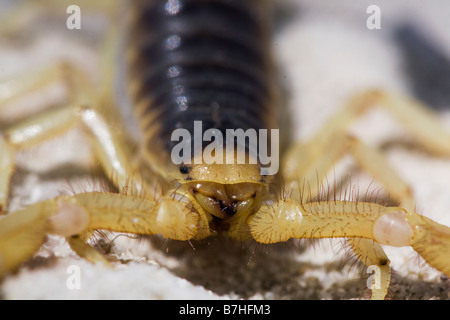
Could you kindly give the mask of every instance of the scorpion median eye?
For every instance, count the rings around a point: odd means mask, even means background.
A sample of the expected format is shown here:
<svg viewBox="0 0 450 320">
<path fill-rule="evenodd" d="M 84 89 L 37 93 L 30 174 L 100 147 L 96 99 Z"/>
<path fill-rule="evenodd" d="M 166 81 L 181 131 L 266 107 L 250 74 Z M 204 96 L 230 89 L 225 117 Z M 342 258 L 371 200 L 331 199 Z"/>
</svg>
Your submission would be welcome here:
<svg viewBox="0 0 450 320">
<path fill-rule="evenodd" d="M 180 168 L 179 169 L 182 174 L 187 174 L 189 173 L 191 168 L 187 166 L 180 166 Z"/>
</svg>

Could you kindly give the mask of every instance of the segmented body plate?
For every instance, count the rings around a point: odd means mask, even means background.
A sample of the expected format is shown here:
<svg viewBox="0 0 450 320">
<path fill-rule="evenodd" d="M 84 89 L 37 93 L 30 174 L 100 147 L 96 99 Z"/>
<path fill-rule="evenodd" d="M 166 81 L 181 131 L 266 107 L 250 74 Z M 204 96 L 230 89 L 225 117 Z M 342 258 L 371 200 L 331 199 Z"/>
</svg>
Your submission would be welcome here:
<svg viewBox="0 0 450 320">
<path fill-rule="evenodd" d="M 193 133 L 194 121 L 202 121 L 203 131 L 213 127 L 224 133 L 226 129 L 258 129 L 271 127 L 272 111 L 272 80 L 268 46 L 268 12 L 263 10 L 263 1 L 258 1 L 258 6 L 252 1 L 235 1 L 225 0 L 203 1 L 198 0 L 178 1 L 162 1 L 140 2 L 134 8 L 130 24 L 129 45 L 129 65 L 131 78 L 132 96 L 144 138 L 144 148 L 148 152 L 170 151 L 175 142 L 171 141 L 171 133 L 178 128 L 184 128 Z"/>
</svg>

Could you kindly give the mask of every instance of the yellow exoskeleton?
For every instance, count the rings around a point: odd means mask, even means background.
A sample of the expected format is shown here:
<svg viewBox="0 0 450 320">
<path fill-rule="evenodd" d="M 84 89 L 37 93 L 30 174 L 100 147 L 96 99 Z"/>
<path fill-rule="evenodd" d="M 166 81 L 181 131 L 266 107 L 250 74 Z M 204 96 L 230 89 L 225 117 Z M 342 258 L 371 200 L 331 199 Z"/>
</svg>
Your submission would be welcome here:
<svg viewBox="0 0 450 320">
<path fill-rule="evenodd" d="M 348 133 L 349 124 L 375 106 L 384 108 L 402 123 L 425 148 L 440 155 L 450 155 L 450 135 L 429 110 L 416 100 L 382 90 L 368 90 L 352 97 L 308 142 L 292 144 L 282 149 L 284 141 L 272 143 L 281 158 L 277 174 L 266 174 L 259 158 L 255 161 L 247 148 L 247 162 L 239 163 L 237 150 L 224 150 L 222 163 L 208 162 L 194 150 L 189 163 L 177 163 L 173 158 L 174 130 L 184 128 L 194 134 L 196 120 L 217 139 L 217 133 L 238 129 L 279 130 L 281 137 L 285 135 L 284 114 L 276 84 L 276 74 L 270 51 L 270 5 L 268 1 L 204 1 L 162 0 L 153 2 L 135 1 L 127 2 L 126 57 L 128 69 L 127 87 L 141 134 L 138 144 L 130 138 L 115 109 L 113 59 L 111 48 L 115 43 L 116 30 L 107 38 L 102 63 L 100 85 L 71 63 L 61 63 L 41 73 L 3 82 L 0 87 L 0 107 L 13 104 L 15 99 L 52 83 L 65 83 L 68 92 L 64 106 L 18 121 L 0 120 L 0 210 L 5 214 L 0 221 L 0 275 L 5 276 L 31 258 L 44 243 L 48 234 L 62 235 L 78 255 L 94 262 L 107 262 L 103 256 L 86 242 L 96 229 L 143 235 L 156 235 L 175 240 L 201 240 L 216 236 L 225 236 L 237 241 L 270 244 L 294 239 L 347 238 L 352 252 L 369 268 L 375 267 L 379 275 L 372 287 L 372 299 L 384 299 L 388 291 L 391 273 L 388 259 L 381 246 L 411 247 L 432 266 L 446 275 L 450 276 L 450 228 L 415 212 L 415 203 L 410 188 L 390 166 L 380 151 L 367 145 Z M 16 167 L 16 154 L 75 127 L 80 127 L 87 136 L 95 158 L 113 186 L 110 191 L 83 192 L 40 201 L 13 212 L 8 211 L 11 180 Z M 336 196 L 337 186 L 332 187 L 335 194 L 317 197 L 330 170 L 344 154 L 351 154 L 359 165 L 381 183 L 400 206 L 391 207 L 361 200 L 353 201 Z M 25 27 L 16 22 L 3 27 L 3 35 Z M 122 9 L 114 13 L 120 18 L 126 10 Z M 276 193 L 274 186 L 286 191 Z M 208 146 L 202 145 L 200 151 L 205 152 Z"/>
</svg>

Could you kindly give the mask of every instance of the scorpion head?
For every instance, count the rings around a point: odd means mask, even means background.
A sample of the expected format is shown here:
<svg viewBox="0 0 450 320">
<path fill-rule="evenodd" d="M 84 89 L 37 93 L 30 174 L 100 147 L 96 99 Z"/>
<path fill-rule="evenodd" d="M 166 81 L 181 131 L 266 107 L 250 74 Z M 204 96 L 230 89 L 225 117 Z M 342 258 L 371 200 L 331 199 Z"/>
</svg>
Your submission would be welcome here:
<svg viewBox="0 0 450 320">
<path fill-rule="evenodd" d="M 262 187 L 260 184 L 250 183 L 222 184 L 213 182 L 200 182 L 198 183 L 194 183 L 191 190 L 194 196 L 203 209 L 215 217 L 221 219 L 226 219 L 232 217 L 238 213 L 249 213 L 253 209 Z"/>
<path fill-rule="evenodd" d="M 187 185 L 189 190 L 198 203 L 205 211 L 213 216 L 222 220 L 231 218 L 236 215 L 248 214 L 252 212 L 255 206 L 259 205 L 259 201 L 264 185 L 264 181 L 258 164 L 210 164 L 202 163 L 200 164 L 195 164 L 189 167 L 183 167 L 179 170 L 187 175 L 184 180 L 185 185 Z"/>
</svg>

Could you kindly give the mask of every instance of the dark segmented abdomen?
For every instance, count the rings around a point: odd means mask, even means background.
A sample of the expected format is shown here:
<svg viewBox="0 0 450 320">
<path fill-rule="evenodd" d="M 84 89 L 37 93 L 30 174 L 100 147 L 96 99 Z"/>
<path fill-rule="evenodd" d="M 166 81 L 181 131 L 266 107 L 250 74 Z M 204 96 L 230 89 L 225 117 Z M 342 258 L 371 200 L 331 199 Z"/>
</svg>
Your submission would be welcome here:
<svg viewBox="0 0 450 320">
<path fill-rule="evenodd" d="M 225 133 L 226 129 L 260 129 L 269 127 L 267 121 L 270 117 L 270 71 L 267 43 L 267 26 L 256 12 L 264 1 L 222 0 L 160 0 L 137 2 L 130 31 L 130 71 L 133 89 L 132 93 L 144 134 L 144 141 L 149 147 L 158 144 L 168 151 L 176 142 L 171 142 L 171 133 L 178 128 L 186 128 L 193 134 L 193 121 L 202 121 L 203 129 L 216 128 Z"/>
</svg>

